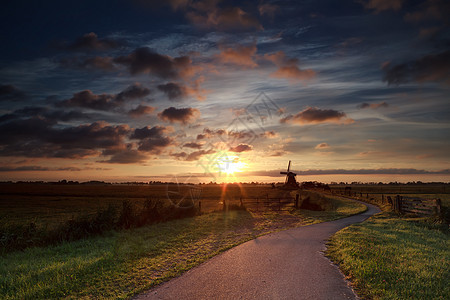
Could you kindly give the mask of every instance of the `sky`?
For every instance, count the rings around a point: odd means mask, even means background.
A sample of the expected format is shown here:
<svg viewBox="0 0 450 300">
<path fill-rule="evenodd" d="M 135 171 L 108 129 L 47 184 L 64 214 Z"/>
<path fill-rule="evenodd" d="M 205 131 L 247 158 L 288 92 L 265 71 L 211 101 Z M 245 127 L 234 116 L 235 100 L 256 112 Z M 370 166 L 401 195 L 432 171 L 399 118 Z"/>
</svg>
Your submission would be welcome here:
<svg viewBox="0 0 450 300">
<path fill-rule="evenodd" d="M 2 46 L 0 50 L 0 181 L 70 180 L 211 182 L 282 181 L 289 160 L 298 180 L 383 182 L 398 181 L 450 181 L 450 32 L 449 28 L 450 2 L 442 0 L 381 0 L 247 1 L 193 0 L 27 1 L 16 0 L 2 5 L 0 16 Z"/>
</svg>

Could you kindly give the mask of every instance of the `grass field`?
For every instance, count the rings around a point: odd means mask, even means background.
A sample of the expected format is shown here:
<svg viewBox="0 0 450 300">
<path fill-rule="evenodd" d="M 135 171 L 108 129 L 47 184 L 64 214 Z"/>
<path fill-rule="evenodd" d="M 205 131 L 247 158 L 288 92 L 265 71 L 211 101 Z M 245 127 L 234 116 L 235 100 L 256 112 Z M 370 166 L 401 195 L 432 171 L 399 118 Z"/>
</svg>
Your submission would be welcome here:
<svg viewBox="0 0 450 300">
<path fill-rule="evenodd" d="M 433 218 L 413 217 L 409 215 L 400 216 L 390 211 L 390 206 L 386 204 L 380 206 L 385 211 L 363 223 L 353 225 L 335 234 L 329 242 L 327 254 L 334 262 L 338 264 L 354 285 L 359 295 L 368 299 L 450 299 L 450 289 L 448 283 L 450 279 L 450 232 L 445 219 L 437 220 Z M 448 185 L 388 185 L 378 186 L 350 185 L 354 193 L 363 200 L 380 205 L 382 197 L 399 195 L 429 199 L 440 198 L 445 211 L 450 208 L 450 194 Z M 339 191 L 341 187 L 331 187 L 335 191 Z"/>
<path fill-rule="evenodd" d="M 331 210 L 318 212 L 302 210 L 294 212 L 285 211 L 280 213 L 269 211 L 256 213 L 245 211 L 235 211 L 207 213 L 196 217 L 177 220 L 127 230 L 109 231 L 103 235 L 46 247 L 34 247 L 1 255 L 0 272 L 0 299 L 103 298 L 127 298 L 133 295 L 178 275 L 222 251 L 263 234 L 292 227 L 310 224 L 361 212 L 362 206 L 348 200 L 332 198 Z M 265 186 L 252 186 L 244 191 L 248 197 L 268 196 L 273 197 L 278 192 Z M 218 203 L 223 192 L 221 186 L 214 186 L 203 194 L 218 197 L 214 200 Z M 55 208 L 53 201 L 44 202 L 39 205 L 32 206 L 35 213 Z M 112 197 L 106 188 L 95 192 L 108 201 L 120 201 L 121 197 Z M 224 195 L 230 199 L 241 194 L 239 187 L 232 186 Z M 29 196 L 23 200 L 32 202 L 33 197 L 58 197 L 58 191 L 53 190 L 44 196 Z M 101 203 L 86 200 L 86 207 L 93 212 Z M 18 202 L 16 216 L 20 214 L 22 209 L 29 209 L 31 217 L 33 209 L 24 207 Z M 46 220 L 57 221 L 67 216 L 61 208 L 59 217 Z M 62 197 L 70 197 L 74 197 L 74 190 Z M 77 197 L 93 197 L 87 194 Z M 5 194 L 1 197 L 9 198 Z"/>
<path fill-rule="evenodd" d="M 450 244 L 449 233 L 433 227 L 416 219 L 400 218 L 393 213 L 384 212 L 363 223 L 353 225 L 339 232 L 330 239 L 327 253 L 334 262 L 338 263 L 340 267 L 352 282 L 361 297 L 371 299 L 450 299 Z"/>
<path fill-rule="evenodd" d="M 33 222 L 39 227 L 51 228 L 67 220 L 80 215 L 93 215 L 100 209 L 104 209 L 111 205 L 120 209 L 123 200 L 128 200 L 138 207 L 142 206 L 148 197 L 158 199 L 177 198 L 178 194 L 185 194 L 188 189 L 192 190 L 193 186 L 183 185 L 168 185 L 164 184 L 156 185 L 60 185 L 38 184 L 2 184 L 0 188 L 0 219 L 10 224 L 21 224 Z M 222 208 L 221 203 L 223 199 L 234 202 L 241 197 L 257 197 L 278 195 L 279 191 L 268 186 L 248 185 L 239 186 L 230 184 L 226 186 L 225 191 L 221 185 L 203 185 L 193 187 L 199 190 L 199 194 L 195 196 L 202 200 L 202 212 L 209 212 Z"/>
</svg>

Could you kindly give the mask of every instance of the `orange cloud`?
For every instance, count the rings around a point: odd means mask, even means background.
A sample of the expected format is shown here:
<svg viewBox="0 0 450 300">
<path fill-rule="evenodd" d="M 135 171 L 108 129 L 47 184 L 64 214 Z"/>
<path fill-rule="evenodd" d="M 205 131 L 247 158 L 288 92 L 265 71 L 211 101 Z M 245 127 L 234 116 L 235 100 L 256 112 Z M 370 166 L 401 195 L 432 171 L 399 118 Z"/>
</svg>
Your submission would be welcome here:
<svg viewBox="0 0 450 300">
<path fill-rule="evenodd" d="M 290 123 L 302 125 L 305 124 L 335 123 L 340 124 L 349 124 L 354 123 L 354 120 L 347 117 L 345 113 L 330 109 L 321 109 L 314 107 L 308 107 L 308 108 L 300 112 L 295 115 L 290 115 L 280 120 L 281 123 Z"/>
<path fill-rule="evenodd" d="M 247 13 L 239 7 L 235 7 L 221 8 L 217 7 L 216 1 L 199 1 L 191 6 L 192 9 L 186 13 L 186 17 L 196 26 L 206 28 L 214 28 L 220 30 L 240 30 L 238 31 L 253 29 L 260 30 L 264 29 L 257 19 Z"/>
<path fill-rule="evenodd" d="M 265 54 L 264 58 L 278 66 L 278 70 L 272 73 L 270 76 L 276 78 L 284 78 L 288 80 L 293 83 L 299 81 L 304 81 L 312 79 L 316 76 L 316 72 L 311 69 L 301 70 L 298 65 L 299 61 L 295 58 L 288 58 L 283 51 L 279 51 L 272 54 Z"/>
<path fill-rule="evenodd" d="M 254 68 L 259 65 L 254 61 L 254 57 L 256 53 L 257 49 L 256 45 L 252 45 L 250 46 L 237 46 L 235 49 L 231 48 L 222 48 L 220 54 L 216 57 L 223 63 L 236 65 L 249 68 Z"/>
<path fill-rule="evenodd" d="M 321 143 L 319 144 L 314 148 L 318 150 L 321 149 L 327 149 L 331 147 L 326 143 Z"/>
</svg>

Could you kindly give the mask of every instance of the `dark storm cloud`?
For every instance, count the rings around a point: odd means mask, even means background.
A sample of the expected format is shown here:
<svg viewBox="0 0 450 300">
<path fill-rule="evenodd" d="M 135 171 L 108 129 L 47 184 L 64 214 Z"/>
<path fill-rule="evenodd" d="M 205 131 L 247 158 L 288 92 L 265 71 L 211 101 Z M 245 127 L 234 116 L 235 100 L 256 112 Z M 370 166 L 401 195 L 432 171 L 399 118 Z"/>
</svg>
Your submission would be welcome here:
<svg viewBox="0 0 450 300">
<path fill-rule="evenodd" d="M 232 152 L 237 152 L 237 153 L 249 151 L 253 150 L 253 146 L 245 144 L 240 144 L 235 147 L 232 147 L 228 150 Z"/>
<path fill-rule="evenodd" d="M 94 70 L 113 71 L 117 69 L 113 62 L 113 57 L 106 57 L 96 56 L 94 57 L 77 57 L 63 58 L 58 61 L 61 66 L 67 68 Z"/>
<path fill-rule="evenodd" d="M 332 123 L 353 123 L 353 120 L 347 118 L 345 113 L 330 109 L 321 109 L 314 107 L 308 107 L 308 108 L 300 112 L 295 115 L 290 115 L 280 120 L 281 123 L 307 124 Z"/>
<path fill-rule="evenodd" d="M 152 114 L 156 109 L 155 107 L 144 105 L 138 105 L 136 108 L 132 109 L 128 112 L 129 115 L 134 118 L 138 118 L 147 115 Z"/>
<path fill-rule="evenodd" d="M 405 63 L 394 65 L 388 63 L 383 66 L 384 76 L 383 81 L 387 82 L 389 85 L 393 84 L 397 85 L 412 82 L 416 82 L 420 83 L 427 82 L 443 82 L 448 85 L 450 85 L 450 51 L 446 51 L 441 53 L 427 55 L 416 60 Z"/>
<path fill-rule="evenodd" d="M 184 152 L 174 153 L 170 153 L 170 157 L 171 156 L 178 160 L 182 160 L 186 158 L 188 155 L 187 153 L 183 151 Z"/>
<path fill-rule="evenodd" d="M 114 59 L 114 62 L 120 64 L 127 66 L 132 75 L 141 74 L 153 74 L 164 79 L 173 79 L 187 76 L 192 70 L 192 60 L 187 56 L 182 56 L 173 58 L 166 55 L 159 54 L 147 47 L 142 47 L 134 50 L 133 52 L 126 56 L 121 56 Z"/>
<path fill-rule="evenodd" d="M 157 87 L 160 91 L 164 92 L 170 100 L 178 100 L 187 96 L 187 92 L 185 87 L 179 84 L 172 82 L 170 82 L 165 84 L 159 85 Z"/>
<path fill-rule="evenodd" d="M 197 119 L 200 115 L 200 111 L 198 109 L 192 108 L 181 108 L 169 107 L 162 112 L 158 114 L 158 116 L 161 120 L 170 122 L 171 123 L 178 122 L 184 124 L 191 123 Z"/>
<path fill-rule="evenodd" d="M 26 99 L 27 98 L 24 92 L 20 90 L 16 87 L 10 84 L 6 84 L 8 85 L 0 85 L 0 102 L 5 101 L 21 101 Z"/>
<path fill-rule="evenodd" d="M 77 38 L 73 43 L 68 44 L 62 47 L 69 50 L 78 51 L 103 51 L 112 49 L 117 48 L 123 45 L 123 42 L 116 40 L 108 38 L 103 38 L 99 39 L 97 35 L 93 32 L 91 32 Z"/>
</svg>

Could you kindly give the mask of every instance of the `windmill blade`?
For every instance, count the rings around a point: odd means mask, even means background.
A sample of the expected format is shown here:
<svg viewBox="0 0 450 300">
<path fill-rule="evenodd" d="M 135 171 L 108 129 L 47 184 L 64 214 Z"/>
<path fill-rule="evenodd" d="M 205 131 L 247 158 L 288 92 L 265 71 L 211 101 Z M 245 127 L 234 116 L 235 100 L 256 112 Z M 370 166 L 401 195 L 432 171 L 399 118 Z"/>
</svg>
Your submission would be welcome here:
<svg viewBox="0 0 450 300">
<path fill-rule="evenodd" d="M 291 161 L 289 161 L 288 166 L 287 172 L 291 171 L 290 170 Z"/>
</svg>

